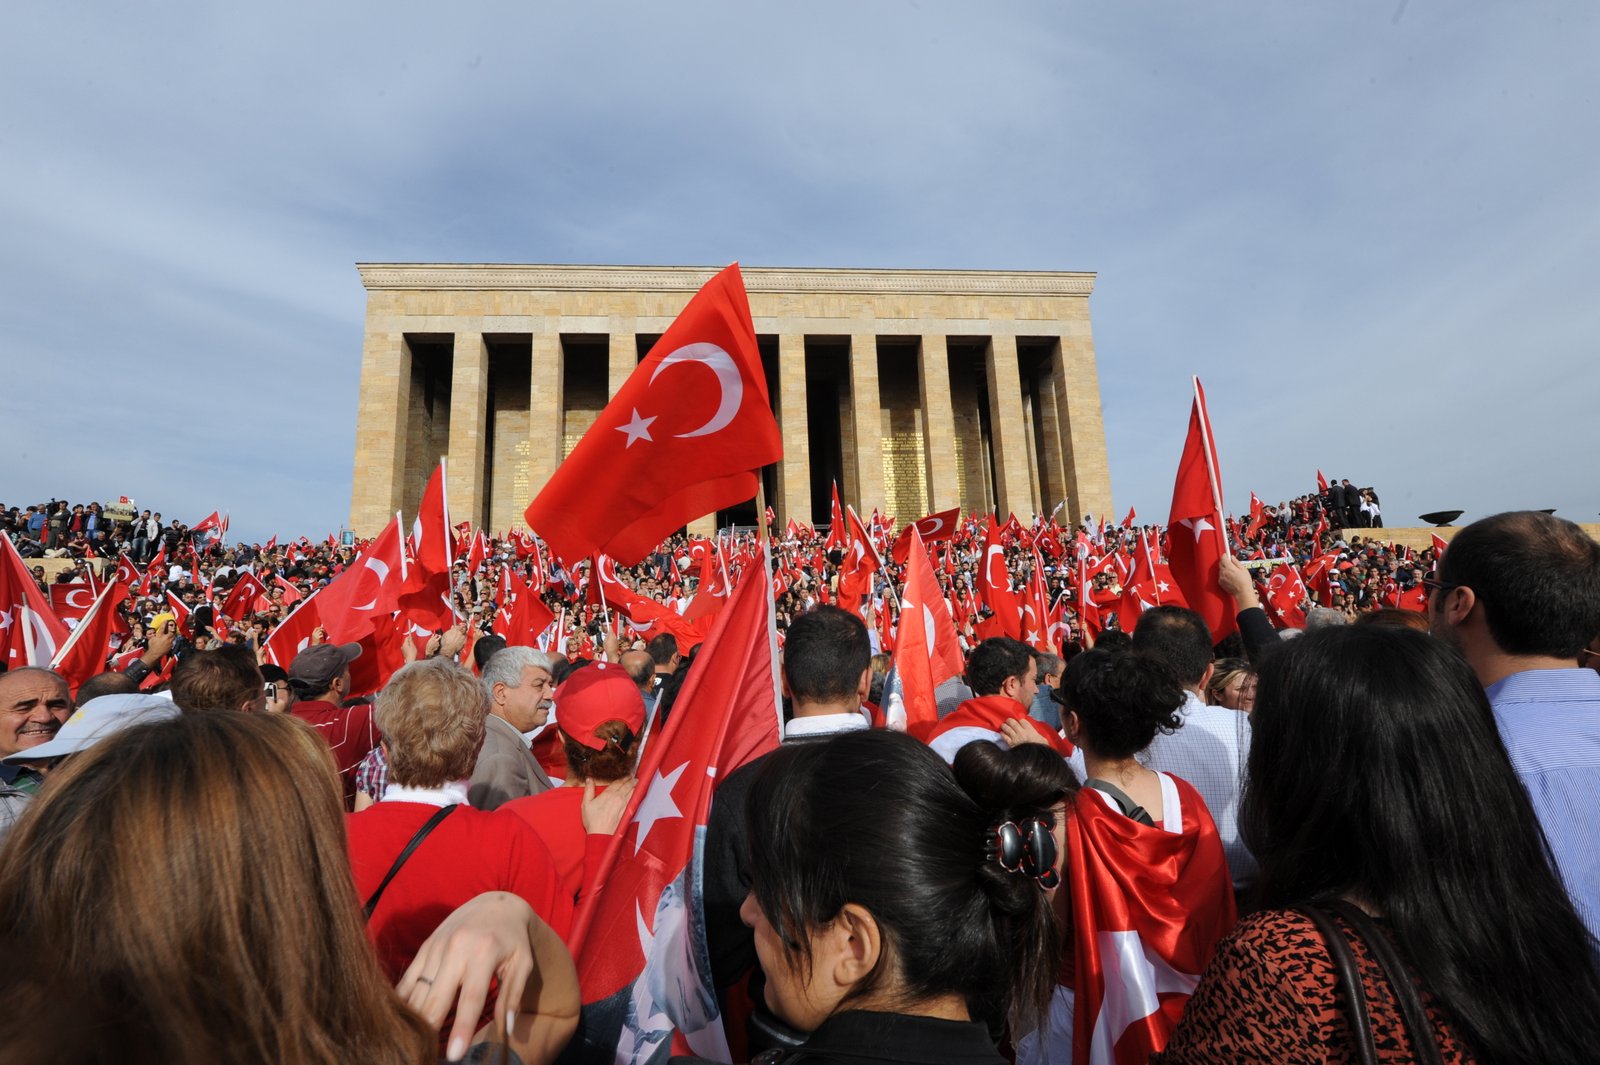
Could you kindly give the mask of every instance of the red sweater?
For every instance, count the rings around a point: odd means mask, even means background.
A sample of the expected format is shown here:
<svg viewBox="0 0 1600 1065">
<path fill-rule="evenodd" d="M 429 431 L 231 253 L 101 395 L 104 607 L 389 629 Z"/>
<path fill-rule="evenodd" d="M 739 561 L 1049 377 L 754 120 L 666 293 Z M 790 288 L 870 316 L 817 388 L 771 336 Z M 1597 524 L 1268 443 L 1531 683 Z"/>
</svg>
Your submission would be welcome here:
<svg viewBox="0 0 1600 1065">
<path fill-rule="evenodd" d="M 563 887 L 577 906 L 603 859 L 610 835 L 585 833 L 580 812 L 585 789 L 578 787 L 558 787 L 542 793 L 506 802 L 499 810 L 514 814 L 532 827 L 549 849 Z M 596 793 L 606 790 L 600 785 Z"/>
<path fill-rule="evenodd" d="M 436 826 L 389 884 L 366 929 L 391 980 L 397 981 L 436 926 L 456 908 L 485 891 L 507 891 L 522 897 L 563 940 L 569 935 L 573 914 L 571 895 L 562 890 L 551 855 L 541 839 L 514 815 L 476 810 L 462 804 Z M 359 899 L 365 904 L 415 833 L 438 808 L 425 803 L 383 802 L 347 817 L 354 878 Z"/>
</svg>

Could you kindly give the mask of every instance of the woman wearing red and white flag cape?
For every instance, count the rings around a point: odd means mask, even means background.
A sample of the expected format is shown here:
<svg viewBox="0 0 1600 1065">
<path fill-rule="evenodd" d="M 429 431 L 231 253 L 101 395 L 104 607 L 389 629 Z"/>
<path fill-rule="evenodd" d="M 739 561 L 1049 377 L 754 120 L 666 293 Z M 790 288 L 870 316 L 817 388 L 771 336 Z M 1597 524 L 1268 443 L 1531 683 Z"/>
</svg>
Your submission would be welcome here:
<svg viewBox="0 0 1600 1065">
<path fill-rule="evenodd" d="M 1071 951 L 1045 1026 L 1018 1040 L 1018 1064 L 1071 1062 L 1077 1065 L 1141 1065 L 1164 1046 L 1218 941 L 1235 923 L 1236 909 L 1228 867 L 1218 833 L 1202 798 L 1185 780 L 1141 767 L 1136 758 L 1159 730 L 1176 728 L 1184 694 L 1157 663 L 1129 654 L 1090 649 L 1068 664 L 1057 698 L 1069 738 L 1082 749 L 1087 779 L 1066 817 L 1064 875 L 1073 932 Z"/>
</svg>

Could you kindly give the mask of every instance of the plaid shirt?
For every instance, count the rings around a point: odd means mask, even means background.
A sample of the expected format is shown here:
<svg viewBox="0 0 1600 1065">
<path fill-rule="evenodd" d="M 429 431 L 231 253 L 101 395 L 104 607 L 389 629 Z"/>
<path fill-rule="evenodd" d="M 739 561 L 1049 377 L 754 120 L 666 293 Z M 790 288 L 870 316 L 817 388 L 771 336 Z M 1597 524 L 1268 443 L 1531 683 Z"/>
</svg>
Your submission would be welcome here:
<svg viewBox="0 0 1600 1065">
<path fill-rule="evenodd" d="M 375 801 L 380 800 L 387 785 L 388 765 L 381 746 L 374 746 L 358 766 L 355 775 L 356 790 L 365 793 Z"/>
</svg>

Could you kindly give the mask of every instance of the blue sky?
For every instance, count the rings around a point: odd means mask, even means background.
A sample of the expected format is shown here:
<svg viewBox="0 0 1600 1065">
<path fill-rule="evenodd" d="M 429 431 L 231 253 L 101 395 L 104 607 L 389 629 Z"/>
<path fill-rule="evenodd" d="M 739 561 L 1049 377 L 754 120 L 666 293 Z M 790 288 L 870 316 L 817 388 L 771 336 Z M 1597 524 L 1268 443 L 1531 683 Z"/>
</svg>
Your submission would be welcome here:
<svg viewBox="0 0 1600 1065">
<path fill-rule="evenodd" d="M 0 73 L 0 411 L 0 501 L 128 496 L 189 520 L 225 508 L 236 536 L 327 532 L 347 517 L 364 297 L 355 261 L 470 261 L 1096 270 L 1092 307 L 1116 507 L 1164 516 L 1185 428 L 1191 372 L 1206 382 L 1230 507 L 1306 491 L 1316 468 L 1378 487 L 1390 525 L 1431 509 L 1551 507 L 1576 520 L 1600 520 L 1591 410 L 1600 399 L 1600 62 L 1600 9 L 1585 3 L 1377 4 L 591 4 L 105 5 L 26 4 L 10 10 Z"/>
</svg>

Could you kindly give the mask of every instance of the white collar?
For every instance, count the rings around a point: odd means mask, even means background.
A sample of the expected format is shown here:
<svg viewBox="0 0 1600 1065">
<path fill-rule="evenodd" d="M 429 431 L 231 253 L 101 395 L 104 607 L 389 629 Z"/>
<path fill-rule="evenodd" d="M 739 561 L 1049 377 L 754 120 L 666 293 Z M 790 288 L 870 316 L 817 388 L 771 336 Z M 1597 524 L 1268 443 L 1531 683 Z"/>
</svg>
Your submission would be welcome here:
<svg viewBox="0 0 1600 1065">
<path fill-rule="evenodd" d="M 417 788 L 391 783 L 386 786 L 381 802 L 406 802 L 430 805 L 441 807 L 449 805 L 466 805 L 468 801 L 468 780 L 461 780 L 448 783 L 439 788 Z"/>
<path fill-rule="evenodd" d="M 870 728 L 870 723 L 862 711 L 853 712 L 797 717 L 786 723 L 784 730 L 784 738 L 812 737 L 865 729 Z"/>
<path fill-rule="evenodd" d="M 1184 692 L 1185 700 L 1184 705 L 1178 709 L 1182 715 L 1187 715 L 1195 710 L 1207 708 L 1209 704 L 1191 689 L 1185 688 Z"/>
</svg>

